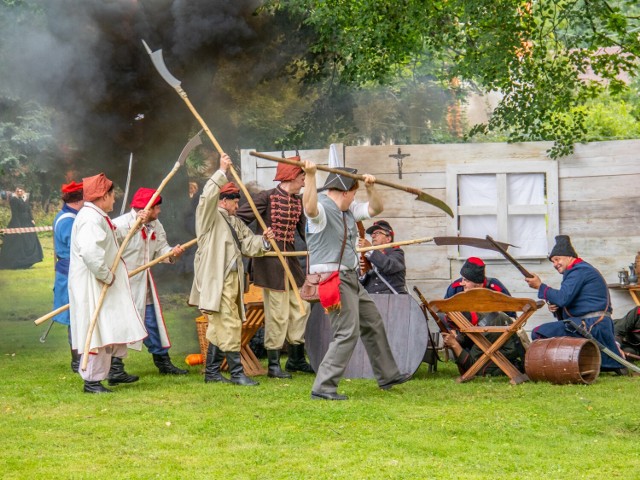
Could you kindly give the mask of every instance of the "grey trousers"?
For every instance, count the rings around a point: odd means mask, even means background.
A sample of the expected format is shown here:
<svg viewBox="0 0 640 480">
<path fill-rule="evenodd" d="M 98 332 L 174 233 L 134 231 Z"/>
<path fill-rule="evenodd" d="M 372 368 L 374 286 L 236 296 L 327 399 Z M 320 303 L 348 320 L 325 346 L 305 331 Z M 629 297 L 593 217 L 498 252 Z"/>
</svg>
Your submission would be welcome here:
<svg viewBox="0 0 640 480">
<path fill-rule="evenodd" d="M 400 377 L 400 373 L 390 348 L 382 318 L 374 303 L 359 282 L 355 271 L 340 272 L 340 284 L 341 310 L 330 313 L 329 318 L 332 330 L 333 338 L 325 355 L 319 367 L 313 387 L 313 392 L 320 393 L 333 393 L 337 391 L 338 383 L 348 364 L 360 336 L 370 360 L 374 375 L 379 385 L 388 383 Z"/>
</svg>

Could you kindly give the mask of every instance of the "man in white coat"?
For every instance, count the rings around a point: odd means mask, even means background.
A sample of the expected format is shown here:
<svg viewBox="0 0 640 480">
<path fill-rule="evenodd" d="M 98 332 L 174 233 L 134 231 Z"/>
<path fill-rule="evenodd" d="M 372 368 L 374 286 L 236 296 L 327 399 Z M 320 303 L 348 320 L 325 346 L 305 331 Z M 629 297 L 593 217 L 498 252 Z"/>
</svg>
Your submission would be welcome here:
<svg viewBox="0 0 640 480">
<path fill-rule="evenodd" d="M 148 212 L 143 211 L 157 190 L 141 187 L 134 195 L 131 202 L 131 211 L 114 219 L 113 223 L 117 228 L 118 237 L 124 238 L 135 224 L 139 216 L 144 215 L 143 225 L 139 232 L 132 236 L 122 255 L 129 271 L 136 269 L 169 252 L 173 252 L 173 256 L 164 261 L 172 264 L 184 251 L 180 245 L 173 247 L 169 245 L 164 227 L 158 219 L 161 209 L 162 197 L 158 195 Z M 145 327 L 149 335 L 143 342 L 152 355 L 154 363 L 161 374 L 181 375 L 188 374 L 187 370 L 181 369 L 172 364 L 168 351 L 171 345 L 151 269 L 147 269 L 130 278 L 132 293 L 140 317 L 144 319 Z M 123 361 L 116 357 L 112 357 L 112 366 L 109 376 L 109 385 L 118 384 L 123 376 L 128 375 L 117 365 Z"/>
<path fill-rule="evenodd" d="M 127 344 L 143 340 L 147 335 L 143 322 L 138 313 L 131 294 L 127 271 L 121 259 L 114 273 L 110 272 L 119 248 L 114 227 L 107 214 L 112 211 L 115 198 L 112 182 L 103 173 L 83 179 L 85 207 L 79 211 L 72 229 L 71 240 L 71 251 L 68 283 L 72 345 L 82 356 L 88 355 L 87 369 L 78 371 L 84 381 L 84 393 L 104 393 L 112 392 L 100 383 L 108 376 L 112 355 L 123 357 L 127 354 Z M 104 284 L 109 286 L 91 339 L 89 351 L 85 351 L 85 344 L 91 319 L 97 307 Z"/>
<path fill-rule="evenodd" d="M 209 342 L 205 370 L 205 382 L 232 383 L 245 386 L 254 386 L 259 384 L 245 375 L 241 361 L 241 329 L 245 316 L 242 295 L 244 288 L 244 273 L 242 256 L 261 256 L 271 248 L 267 240 L 275 238 L 271 228 L 267 228 L 262 235 L 255 235 L 236 215 L 240 196 L 238 187 L 227 181 L 226 173 L 232 162 L 228 155 L 222 154 L 220 162 L 220 169 L 212 175 L 205 186 L 196 211 L 196 228 L 198 247 L 194 262 L 194 279 L 188 304 L 197 306 L 206 316 L 209 323 L 206 335 Z M 225 356 L 229 367 L 230 379 L 225 378 L 219 371 Z"/>
</svg>

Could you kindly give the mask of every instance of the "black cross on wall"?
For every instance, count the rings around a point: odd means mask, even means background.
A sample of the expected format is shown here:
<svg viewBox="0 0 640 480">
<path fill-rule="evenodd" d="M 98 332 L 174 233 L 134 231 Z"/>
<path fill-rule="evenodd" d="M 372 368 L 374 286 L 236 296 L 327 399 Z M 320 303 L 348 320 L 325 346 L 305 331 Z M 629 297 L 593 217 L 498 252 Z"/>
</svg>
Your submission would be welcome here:
<svg viewBox="0 0 640 480">
<path fill-rule="evenodd" d="M 399 179 L 402 179 L 402 172 L 403 158 L 406 157 L 410 156 L 410 154 L 402 154 L 401 152 L 401 148 L 398 148 L 397 154 L 392 154 L 388 156 L 397 160 L 398 172 Z"/>
</svg>

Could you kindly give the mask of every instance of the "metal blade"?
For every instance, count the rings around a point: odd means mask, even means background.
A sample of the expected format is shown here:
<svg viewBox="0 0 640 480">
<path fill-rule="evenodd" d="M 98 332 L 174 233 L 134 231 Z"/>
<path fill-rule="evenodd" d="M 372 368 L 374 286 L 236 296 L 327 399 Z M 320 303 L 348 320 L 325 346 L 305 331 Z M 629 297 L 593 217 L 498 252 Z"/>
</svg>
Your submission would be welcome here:
<svg viewBox="0 0 640 480">
<path fill-rule="evenodd" d="M 142 42 L 147 52 L 150 56 L 154 65 L 158 72 L 167 83 L 175 89 L 179 88 L 181 84 L 181 81 L 174 77 L 169 71 L 166 66 L 163 58 L 162 49 L 159 49 L 154 52 L 152 52 L 146 42 L 143 39 Z"/>
<path fill-rule="evenodd" d="M 123 215 L 126 208 L 126 205 L 130 186 L 132 170 L 132 166 L 133 154 L 131 151 L 130 156 L 128 170 L 125 189 L 122 202 L 120 213 L 120 215 Z"/>
<path fill-rule="evenodd" d="M 442 210 L 446 213 L 453 218 L 453 212 L 449 206 L 443 201 L 426 193 L 421 191 L 411 192 L 417 194 L 417 200 L 430 204 Z"/>
<path fill-rule="evenodd" d="M 461 245 L 484 249 L 485 249 L 501 252 L 486 239 L 471 237 L 448 236 L 450 237 L 434 237 L 433 239 L 435 244 L 439 246 L 457 245 Z M 509 246 L 515 246 L 507 243 L 499 242 L 495 242 L 505 250 L 507 250 Z"/>
<path fill-rule="evenodd" d="M 202 144 L 201 134 L 204 130 L 202 128 L 197 134 L 193 136 L 185 146 L 182 151 L 177 161 L 180 165 L 184 165 L 185 161 L 192 150 L 196 147 Z"/>
</svg>

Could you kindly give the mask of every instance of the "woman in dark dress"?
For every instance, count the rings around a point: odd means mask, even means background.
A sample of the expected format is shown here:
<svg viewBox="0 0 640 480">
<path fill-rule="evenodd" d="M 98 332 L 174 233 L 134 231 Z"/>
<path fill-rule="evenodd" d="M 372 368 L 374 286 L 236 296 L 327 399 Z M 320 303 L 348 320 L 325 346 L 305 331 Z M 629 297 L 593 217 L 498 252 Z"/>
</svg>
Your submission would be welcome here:
<svg viewBox="0 0 640 480">
<path fill-rule="evenodd" d="M 29 268 L 34 264 L 43 261 L 43 251 L 36 233 L 9 234 L 5 234 L 0 254 L 0 269 L 22 269 Z M 11 210 L 11 220 L 6 228 L 33 227 L 35 224 L 32 215 L 30 206 L 27 200 L 27 196 L 22 188 L 18 187 L 13 194 L 10 195 L 9 202 Z"/>
</svg>

